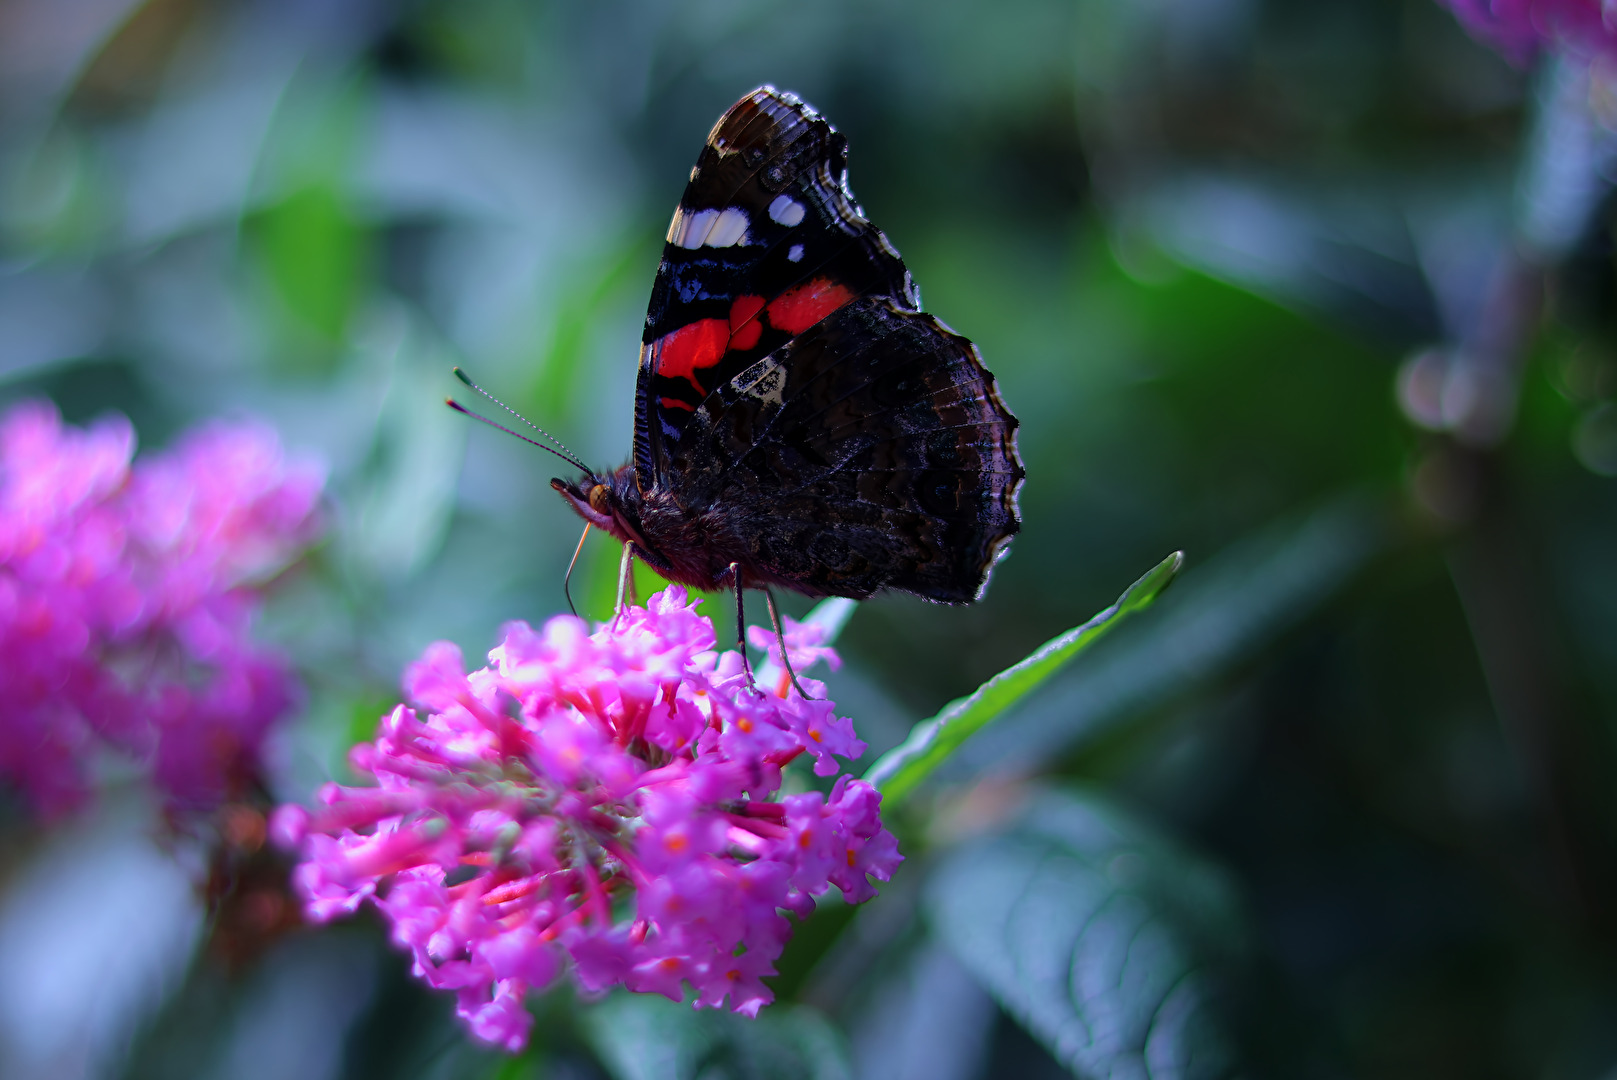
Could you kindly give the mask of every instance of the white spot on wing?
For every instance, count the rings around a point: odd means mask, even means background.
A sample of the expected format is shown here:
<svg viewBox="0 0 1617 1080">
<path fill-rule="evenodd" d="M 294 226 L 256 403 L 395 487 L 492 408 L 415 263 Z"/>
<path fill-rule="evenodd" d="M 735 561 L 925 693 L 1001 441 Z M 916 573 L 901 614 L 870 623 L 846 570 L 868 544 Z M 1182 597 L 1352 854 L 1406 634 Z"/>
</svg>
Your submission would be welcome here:
<svg viewBox="0 0 1617 1080">
<path fill-rule="evenodd" d="M 771 219 L 777 223 L 787 227 L 793 227 L 801 223 L 805 215 L 805 207 L 787 195 L 781 194 L 772 201 L 768 208 L 768 213 Z"/>
<path fill-rule="evenodd" d="M 788 261 L 795 263 L 802 260 L 804 253 L 804 245 L 800 244 L 793 244 L 789 250 L 787 255 Z"/>
<path fill-rule="evenodd" d="M 719 215 L 718 211 L 709 209 L 690 214 L 682 208 L 679 212 L 679 222 L 678 235 L 674 237 L 672 228 L 670 242 L 683 248 L 693 250 L 702 246 Z"/>
<path fill-rule="evenodd" d="M 749 220 L 746 212 L 734 206 L 723 210 L 718 216 L 704 242 L 709 246 L 717 248 L 745 244 L 747 240 Z"/>
<path fill-rule="evenodd" d="M 733 378 L 730 385 L 739 393 L 753 397 L 761 402 L 781 405 L 786 373 L 783 366 L 767 356 Z"/>
</svg>

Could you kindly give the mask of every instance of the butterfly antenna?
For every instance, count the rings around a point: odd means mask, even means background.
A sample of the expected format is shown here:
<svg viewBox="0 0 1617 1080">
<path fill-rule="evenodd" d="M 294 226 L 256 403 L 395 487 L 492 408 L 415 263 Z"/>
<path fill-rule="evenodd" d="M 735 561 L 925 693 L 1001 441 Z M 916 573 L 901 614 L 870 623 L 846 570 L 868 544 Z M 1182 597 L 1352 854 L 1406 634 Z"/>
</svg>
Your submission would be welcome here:
<svg viewBox="0 0 1617 1080">
<path fill-rule="evenodd" d="M 593 475 L 592 470 L 580 463 L 575 455 L 554 437 L 511 407 L 471 380 L 459 366 L 455 366 L 452 371 L 460 381 L 504 409 L 523 423 L 537 432 L 555 448 L 552 452 L 573 464 L 586 473 Z"/>
<path fill-rule="evenodd" d="M 575 458 L 468 409 L 452 398 L 446 398 L 445 403 L 452 409 L 557 456 L 589 475 L 593 477 L 593 471 Z"/>
</svg>

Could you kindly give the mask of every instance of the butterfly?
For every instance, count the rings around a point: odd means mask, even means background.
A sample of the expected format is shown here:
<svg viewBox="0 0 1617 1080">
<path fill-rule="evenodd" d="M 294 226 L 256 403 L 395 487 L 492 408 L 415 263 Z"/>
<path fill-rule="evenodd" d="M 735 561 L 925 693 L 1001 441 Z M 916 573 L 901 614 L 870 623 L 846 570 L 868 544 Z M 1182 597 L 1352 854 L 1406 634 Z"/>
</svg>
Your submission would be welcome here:
<svg viewBox="0 0 1617 1080">
<path fill-rule="evenodd" d="M 803 100 L 765 84 L 742 98 L 720 118 L 707 138 L 670 225 L 652 293 L 639 357 L 632 459 L 604 476 L 555 449 L 584 473 L 578 480 L 551 483 L 584 520 L 625 544 L 619 603 L 632 558 L 640 558 L 667 579 L 704 591 L 735 590 L 740 635 L 744 589 L 762 589 L 779 636 L 773 586 L 815 597 L 865 598 L 892 588 L 945 604 L 975 601 L 1020 525 L 1017 498 L 1025 473 L 1016 448 L 1017 424 L 973 344 L 921 309 L 919 292 L 894 245 L 866 217 L 847 184 L 847 140 Z"/>
</svg>

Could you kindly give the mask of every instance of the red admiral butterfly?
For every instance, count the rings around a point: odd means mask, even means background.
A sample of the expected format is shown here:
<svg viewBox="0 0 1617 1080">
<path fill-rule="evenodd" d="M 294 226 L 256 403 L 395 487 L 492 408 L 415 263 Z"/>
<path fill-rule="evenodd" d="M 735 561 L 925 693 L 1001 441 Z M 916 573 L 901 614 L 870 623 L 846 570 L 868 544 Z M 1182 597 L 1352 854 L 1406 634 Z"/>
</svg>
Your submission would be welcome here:
<svg viewBox="0 0 1617 1080">
<path fill-rule="evenodd" d="M 893 588 L 946 604 L 975 601 L 1020 523 L 1016 495 L 1025 473 L 1014 445 L 1017 421 L 1003 403 L 973 344 L 920 310 L 920 295 L 896 249 L 859 208 L 846 182 L 846 139 L 799 98 L 763 85 L 730 108 L 711 131 L 674 215 L 651 297 L 639 363 L 633 461 L 603 477 L 564 454 L 585 473 L 578 482 L 551 481 L 586 521 L 625 542 L 625 572 L 632 552 L 670 580 L 706 591 L 735 588 L 739 613 L 743 588 L 767 589 L 776 585 L 808 595 L 863 598 Z"/>
</svg>

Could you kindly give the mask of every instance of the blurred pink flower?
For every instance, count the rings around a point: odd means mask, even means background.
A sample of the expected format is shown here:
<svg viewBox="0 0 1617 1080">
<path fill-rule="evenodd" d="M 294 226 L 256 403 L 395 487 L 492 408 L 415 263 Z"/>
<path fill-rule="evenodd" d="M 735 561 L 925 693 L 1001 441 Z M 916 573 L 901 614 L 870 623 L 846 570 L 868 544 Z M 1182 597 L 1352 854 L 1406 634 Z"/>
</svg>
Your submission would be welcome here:
<svg viewBox="0 0 1617 1080">
<path fill-rule="evenodd" d="M 383 718 L 376 739 L 351 751 L 353 768 L 376 778 L 376 788 L 324 787 L 316 810 L 283 806 L 271 825 L 279 841 L 303 852 L 293 878 L 311 918 L 321 921 L 351 912 L 367 899 L 379 907 L 422 980 L 457 993 L 459 1013 L 477 1037 L 515 1051 L 525 1046 L 531 1019 L 522 1003 L 527 991 L 554 983 L 567 963 L 586 992 L 618 986 L 683 1001 L 690 985 L 696 1006 L 720 1006 L 751 1016 L 773 996 L 764 983 L 791 932 L 783 910 L 805 916 L 831 884 L 856 903 L 876 894 L 868 879 L 887 880 L 902 858 L 879 816 L 880 796 L 870 785 L 843 775 L 831 791 L 779 796 L 783 766 L 808 751 L 821 777 L 838 771 L 834 756 L 857 758 L 865 747 L 831 702 L 754 688 L 737 654 L 715 652 L 713 627 L 673 585 L 591 634 L 580 619 L 557 616 L 537 632 L 524 623 L 509 624 L 485 667 L 467 675 L 453 645 L 436 643 L 405 674 L 405 704 Z M 787 644 L 803 665 L 830 651 L 805 638 Z M 804 689 L 819 697 L 825 687 L 803 678 Z"/>
<path fill-rule="evenodd" d="M 1492 45 L 1515 62 L 1526 63 L 1543 48 L 1587 58 L 1599 55 L 1617 58 L 1617 0 L 1441 0 L 1473 34 Z"/>
<path fill-rule="evenodd" d="M 322 477 L 316 468 L 286 462 L 273 432 L 261 426 L 212 424 L 184 437 L 174 449 L 131 465 L 135 437 L 127 420 L 114 416 L 84 430 L 64 425 L 52 405 L 35 401 L 15 407 L 0 420 L 0 777 L 19 788 L 37 811 L 49 815 L 68 809 L 88 793 L 83 763 L 92 747 L 108 743 L 143 762 L 173 807 L 215 806 L 253 769 L 264 733 L 290 707 L 296 687 L 284 663 L 250 641 L 247 629 L 257 601 L 251 587 L 285 568 L 314 537 Z"/>
</svg>

